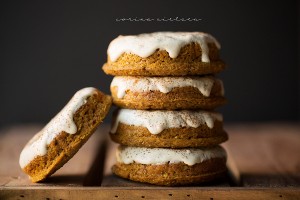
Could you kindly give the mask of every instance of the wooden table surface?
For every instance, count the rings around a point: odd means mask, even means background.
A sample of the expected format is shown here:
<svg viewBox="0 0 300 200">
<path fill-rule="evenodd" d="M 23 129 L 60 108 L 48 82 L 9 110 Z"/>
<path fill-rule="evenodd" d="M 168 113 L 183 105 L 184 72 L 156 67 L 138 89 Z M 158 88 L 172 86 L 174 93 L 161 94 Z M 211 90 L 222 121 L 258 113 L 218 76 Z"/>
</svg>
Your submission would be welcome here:
<svg viewBox="0 0 300 200">
<path fill-rule="evenodd" d="M 0 130 L 0 199 L 100 199 L 206 199 L 210 200 L 217 199 L 300 199 L 300 124 L 282 123 L 267 123 L 263 124 L 234 124 L 225 126 L 230 138 L 224 145 L 228 154 L 228 164 L 229 174 L 223 179 L 215 182 L 189 187 L 162 187 L 128 181 L 112 175 L 110 169 L 115 161 L 115 149 L 117 145 L 111 142 L 108 137 L 109 125 L 102 124 L 90 139 L 69 162 L 43 183 L 31 183 L 27 176 L 20 169 L 18 162 L 20 152 L 29 139 L 43 127 L 39 125 L 27 125 L 8 127 Z"/>
</svg>

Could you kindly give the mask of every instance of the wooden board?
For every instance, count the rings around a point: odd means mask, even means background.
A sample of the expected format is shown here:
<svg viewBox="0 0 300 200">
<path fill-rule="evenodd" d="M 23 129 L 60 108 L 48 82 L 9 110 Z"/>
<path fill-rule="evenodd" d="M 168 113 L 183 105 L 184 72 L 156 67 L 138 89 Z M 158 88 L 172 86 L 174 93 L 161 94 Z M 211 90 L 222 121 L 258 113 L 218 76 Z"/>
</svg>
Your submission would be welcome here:
<svg viewBox="0 0 300 200">
<path fill-rule="evenodd" d="M 231 170 L 236 172 L 235 178 L 239 179 L 238 184 L 242 186 L 251 187 L 285 187 L 300 186 L 300 125 L 282 124 L 251 124 L 247 125 L 237 125 L 227 126 L 227 130 L 230 134 L 230 140 L 224 144 L 224 145 L 230 156 L 230 164 L 234 163 L 235 166 L 230 166 Z"/>
<path fill-rule="evenodd" d="M 28 178 L 21 170 L 18 163 L 19 154 L 26 143 L 43 126 L 39 125 L 14 126 L 0 130 L 0 199 L 99 199 L 99 196 L 103 199 L 179 199 L 239 199 L 243 198 L 252 199 L 297 199 L 300 195 L 300 125 L 294 124 L 273 123 L 269 124 L 238 124 L 225 126 L 230 138 L 224 145 L 228 153 L 228 162 L 229 174 L 224 179 L 211 183 L 188 187 L 161 187 L 129 181 L 112 175 L 110 169 L 115 161 L 115 149 L 117 145 L 109 140 L 107 134 L 109 129 L 109 125 L 102 125 L 90 139 L 71 160 L 44 183 L 31 183 Z"/>
</svg>

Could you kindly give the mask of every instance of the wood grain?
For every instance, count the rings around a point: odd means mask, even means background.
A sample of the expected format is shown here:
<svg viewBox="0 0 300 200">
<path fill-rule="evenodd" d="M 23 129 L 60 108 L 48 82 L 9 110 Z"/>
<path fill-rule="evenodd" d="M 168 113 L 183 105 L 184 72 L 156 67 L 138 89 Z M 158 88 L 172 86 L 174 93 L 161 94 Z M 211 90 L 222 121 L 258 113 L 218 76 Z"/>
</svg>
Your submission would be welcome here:
<svg viewBox="0 0 300 200">
<path fill-rule="evenodd" d="M 162 187 L 139 183 L 119 178 L 111 174 L 111 167 L 115 161 L 115 149 L 117 145 L 109 140 L 108 135 L 109 126 L 103 124 L 91 138 L 69 162 L 43 183 L 31 183 L 27 177 L 21 170 L 18 163 L 19 155 L 24 145 L 35 133 L 41 129 L 42 125 L 33 125 L 15 126 L 0 130 L 0 199 L 100 199 L 145 199 L 269 199 L 298 199 L 300 195 L 300 124 L 271 123 L 269 124 L 235 124 L 226 126 L 230 139 L 224 146 L 228 152 L 228 165 L 231 175 L 224 180 L 208 184 L 188 187 Z"/>
<path fill-rule="evenodd" d="M 111 188 L 83 187 L 76 188 L 72 187 L 58 187 L 54 188 L 34 187 L 18 187 L 20 188 L 6 189 L 0 189 L 0 199 L 14 200 L 17 199 L 28 200 L 35 199 L 59 199 L 63 200 L 70 199 L 74 200 L 81 199 L 87 199 L 91 200 L 98 199 L 134 199 L 132 200 L 141 199 L 165 199 L 169 200 L 173 199 L 175 200 L 186 199 L 193 200 L 191 199 L 204 200 L 238 200 L 242 199 L 255 200 L 264 200 L 268 199 L 277 200 L 290 199 L 288 200 L 299 199 L 299 189 L 293 188 L 280 188 L 276 189 L 266 188 L 237 188 L 233 189 L 223 188 L 213 188 L 209 187 L 201 188 L 184 187 L 180 188 L 165 188 L 142 187 L 137 189 L 128 187 Z"/>
<path fill-rule="evenodd" d="M 237 171 L 236 176 L 242 186 L 251 187 L 281 187 L 300 186 L 300 124 L 270 123 L 272 124 L 248 124 L 227 126 L 226 129 L 230 134 L 230 138 L 228 142 L 224 144 L 225 147 L 229 153 L 231 158 L 234 162 L 235 167 L 231 167 L 232 171 Z"/>
</svg>

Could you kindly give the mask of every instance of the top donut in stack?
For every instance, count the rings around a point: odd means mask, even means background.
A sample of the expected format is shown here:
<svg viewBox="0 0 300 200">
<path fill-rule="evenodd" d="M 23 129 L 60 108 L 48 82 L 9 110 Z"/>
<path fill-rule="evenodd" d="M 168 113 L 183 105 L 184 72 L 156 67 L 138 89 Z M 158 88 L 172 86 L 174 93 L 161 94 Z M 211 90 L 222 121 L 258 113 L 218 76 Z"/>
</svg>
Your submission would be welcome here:
<svg viewBox="0 0 300 200">
<path fill-rule="evenodd" d="M 206 33 L 198 32 L 155 32 L 157 33 L 143 34 L 132 36 L 120 36 L 111 42 L 108 48 L 108 61 L 104 64 L 103 69 L 107 74 L 118 76 L 178 76 L 215 74 L 223 70 L 225 66 L 224 62 L 219 57 L 219 53 L 220 45 L 214 37 Z"/>
</svg>

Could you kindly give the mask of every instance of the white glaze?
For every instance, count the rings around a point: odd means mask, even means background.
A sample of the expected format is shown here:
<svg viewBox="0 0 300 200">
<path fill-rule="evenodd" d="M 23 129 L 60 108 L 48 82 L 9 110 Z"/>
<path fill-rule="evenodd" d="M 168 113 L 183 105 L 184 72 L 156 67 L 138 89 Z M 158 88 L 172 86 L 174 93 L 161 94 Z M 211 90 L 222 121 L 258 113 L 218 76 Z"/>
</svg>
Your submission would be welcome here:
<svg viewBox="0 0 300 200">
<path fill-rule="evenodd" d="M 157 32 L 153 33 L 143 34 L 138 35 L 120 36 L 113 40 L 110 44 L 107 51 L 108 55 L 112 62 L 114 62 L 124 53 L 132 53 L 137 55 L 143 58 L 145 58 L 153 54 L 157 50 L 166 50 L 171 58 L 176 58 L 179 53 L 181 48 L 186 45 L 194 42 L 199 44 L 201 48 L 202 52 L 202 62 L 210 62 L 209 56 L 209 52 L 208 43 L 214 43 L 220 50 L 220 45 L 214 37 L 209 34 L 201 32 Z"/>
<path fill-rule="evenodd" d="M 223 121 L 222 115 L 218 113 L 213 112 L 201 111 L 191 111 L 187 110 L 173 111 L 164 110 L 164 111 L 157 110 L 153 111 L 149 110 L 140 110 L 124 109 L 120 109 L 112 126 L 111 133 L 115 133 L 118 127 L 119 123 L 130 125 L 146 127 L 150 133 L 154 134 L 158 134 L 164 130 L 170 128 L 190 127 L 195 128 L 199 127 L 202 124 L 206 124 L 210 128 L 214 128 L 214 121 Z"/>
<path fill-rule="evenodd" d="M 224 149 L 219 146 L 207 148 L 202 148 L 178 149 L 156 148 L 134 147 L 123 146 L 119 146 L 116 153 L 118 162 L 126 164 L 134 163 L 145 164 L 159 165 L 169 163 L 178 163 L 182 162 L 190 166 L 214 158 L 221 158 L 226 157 L 226 153 Z"/>
<path fill-rule="evenodd" d="M 169 93 L 173 88 L 178 87 L 195 87 L 206 97 L 210 96 L 210 93 L 215 81 L 222 82 L 221 80 L 213 78 L 209 76 L 203 77 L 145 77 L 123 76 L 117 76 L 113 78 L 111 84 L 111 88 L 116 86 L 118 87 L 117 96 L 119 98 L 123 98 L 125 95 L 127 90 L 138 92 L 142 92 L 159 91 L 163 93 Z M 220 93 L 224 93 L 223 91 Z"/>
<path fill-rule="evenodd" d="M 47 152 L 47 147 L 56 136 L 63 131 L 70 134 L 74 134 L 78 131 L 76 125 L 73 120 L 73 116 L 80 107 L 86 103 L 87 98 L 95 93 L 97 89 L 90 87 L 79 90 L 68 103 L 49 123 L 29 141 L 21 153 L 19 161 L 20 166 L 23 168 L 28 164 L 36 157 L 45 155 Z"/>
</svg>

